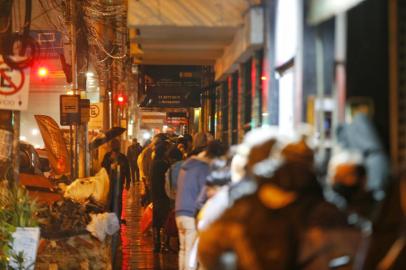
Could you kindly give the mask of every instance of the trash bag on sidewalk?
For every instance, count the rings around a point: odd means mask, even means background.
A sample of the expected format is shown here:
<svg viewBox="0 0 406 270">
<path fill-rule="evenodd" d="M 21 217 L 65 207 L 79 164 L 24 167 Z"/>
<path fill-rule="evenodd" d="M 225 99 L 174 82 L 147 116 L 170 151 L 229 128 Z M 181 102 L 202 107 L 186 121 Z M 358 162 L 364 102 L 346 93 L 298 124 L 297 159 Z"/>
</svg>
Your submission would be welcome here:
<svg viewBox="0 0 406 270">
<path fill-rule="evenodd" d="M 140 226 L 141 230 L 141 233 L 145 233 L 151 226 L 152 225 L 153 211 L 153 205 L 151 202 L 145 209 L 143 214 L 141 218 L 141 222 Z"/>
<path fill-rule="evenodd" d="M 104 241 L 106 235 L 112 235 L 116 233 L 120 228 L 119 221 L 115 213 L 103 213 L 101 214 L 90 214 L 91 218 L 92 218 L 91 222 L 87 225 L 86 229 L 95 237 L 99 239 L 100 241 Z"/>
<path fill-rule="evenodd" d="M 63 197 L 69 198 L 77 202 L 83 202 L 92 196 L 95 201 L 104 205 L 108 204 L 107 203 L 109 192 L 109 177 L 106 170 L 103 167 L 96 175 L 92 177 L 82 178 L 77 179 L 71 184 L 67 187 Z"/>
</svg>

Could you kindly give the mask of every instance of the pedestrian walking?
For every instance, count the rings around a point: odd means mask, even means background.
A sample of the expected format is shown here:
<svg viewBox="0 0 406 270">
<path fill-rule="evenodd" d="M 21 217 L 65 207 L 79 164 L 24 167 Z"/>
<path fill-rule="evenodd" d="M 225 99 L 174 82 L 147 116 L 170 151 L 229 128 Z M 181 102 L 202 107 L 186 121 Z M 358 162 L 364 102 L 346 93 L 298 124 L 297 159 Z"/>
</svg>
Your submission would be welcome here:
<svg viewBox="0 0 406 270">
<path fill-rule="evenodd" d="M 142 151 L 142 147 L 141 146 L 135 138 L 132 140 L 132 144 L 128 147 L 127 152 L 127 158 L 128 158 L 131 171 L 131 179 L 132 183 L 136 183 L 135 182 L 140 180 L 138 164 L 137 163 L 138 156 L 140 155 Z"/>
</svg>

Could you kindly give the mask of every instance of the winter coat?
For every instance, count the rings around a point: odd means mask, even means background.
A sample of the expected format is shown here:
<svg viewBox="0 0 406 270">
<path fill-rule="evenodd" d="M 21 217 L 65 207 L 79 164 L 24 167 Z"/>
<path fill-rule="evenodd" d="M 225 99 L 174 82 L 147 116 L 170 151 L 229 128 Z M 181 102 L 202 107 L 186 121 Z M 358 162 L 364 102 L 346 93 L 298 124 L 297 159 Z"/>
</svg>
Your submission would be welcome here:
<svg viewBox="0 0 406 270">
<path fill-rule="evenodd" d="M 152 144 L 150 144 L 144 149 L 138 157 L 137 162 L 140 174 L 140 179 L 145 182 L 145 183 L 149 189 L 150 187 L 150 170 L 152 159 L 153 148 Z"/>
<path fill-rule="evenodd" d="M 166 219 L 169 212 L 169 199 L 166 194 L 164 184 L 165 186 L 165 173 L 168 168 L 168 163 L 164 160 L 160 159 L 156 159 L 152 161 L 150 173 L 151 185 L 151 194 L 153 205 L 153 226 L 157 228 L 162 227 Z"/>
<path fill-rule="evenodd" d="M 182 165 L 179 174 L 177 184 L 177 191 L 175 205 L 175 210 L 176 216 L 182 216 L 195 217 L 197 209 L 196 201 L 200 193 L 206 182 L 206 179 L 209 173 L 210 167 L 209 169 L 210 160 L 204 157 L 204 152 L 196 156 L 194 156 L 185 161 Z"/>
<path fill-rule="evenodd" d="M 124 185 L 127 189 L 130 185 L 131 180 L 129 164 L 128 160 L 124 154 L 118 153 L 116 158 L 112 158 L 112 152 L 105 153 L 102 163 L 102 167 L 104 167 L 108 173 L 110 181 L 109 199 L 109 203 L 108 210 L 117 214 L 118 218 L 121 218 L 122 206 L 122 194 Z M 115 163 L 120 167 L 113 168 Z"/>
<path fill-rule="evenodd" d="M 172 200 L 176 200 L 177 182 L 178 178 L 181 167 L 184 161 L 182 160 L 176 162 L 170 166 L 165 175 L 165 189 L 167 196 Z"/>
</svg>

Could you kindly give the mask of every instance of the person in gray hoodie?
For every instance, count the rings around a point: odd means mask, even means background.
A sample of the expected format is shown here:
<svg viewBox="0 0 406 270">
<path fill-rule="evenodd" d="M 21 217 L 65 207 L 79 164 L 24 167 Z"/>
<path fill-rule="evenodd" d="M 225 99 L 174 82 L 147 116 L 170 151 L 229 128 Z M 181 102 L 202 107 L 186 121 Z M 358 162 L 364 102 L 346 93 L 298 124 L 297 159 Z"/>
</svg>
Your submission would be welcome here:
<svg viewBox="0 0 406 270">
<path fill-rule="evenodd" d="M 197 155 L 190 158 L 183 163 L 180 170 L 178 178 L 175 206 L 176 223 L 178 228 L 180 245 L 179 254 L 179 270 L 191 269 L 188 265 L 190 250 L 191 250 L 196 237 L 196 225 L 195 216 L 198 210 L 197 199 L 206 182 L 206 179 L 210 171 L 210 164 L 212 160 L 225 154 L 226 148 L 218 141 L 211 141 L 204 150 Z"/>
</svg>

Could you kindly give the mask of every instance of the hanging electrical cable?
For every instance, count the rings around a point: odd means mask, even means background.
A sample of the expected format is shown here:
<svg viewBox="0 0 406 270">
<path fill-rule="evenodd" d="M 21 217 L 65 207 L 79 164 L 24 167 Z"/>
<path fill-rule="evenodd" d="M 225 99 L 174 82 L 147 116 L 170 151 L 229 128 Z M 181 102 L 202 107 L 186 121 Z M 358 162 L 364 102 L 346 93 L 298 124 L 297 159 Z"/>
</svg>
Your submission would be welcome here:
<svg viewBox="0 0 406 270">
<path fill-rule="evenodd" d="M 9 43 L 7 44 L 7 48 L 5 56 L 3 56 L 4 62 L 9 66 L 14 69 L 24 69 L 28 67 L 33 65 L 39 54 L 39 46 L 35 39 L 34 39 L 29 35 L 30 31 L 31 20 L 32 6 L 32 0 L 25 0 L 25 15 L 22 35 L 20 34 L 11 34 L 8 39 Z M 17 42 L 22 42 L 22 49 L 18 52 L 14 52 L 14 47 Z M 17 60 L 12 55 L 17 53 L 23 56 L 22 60 Z"/>
</svg>

